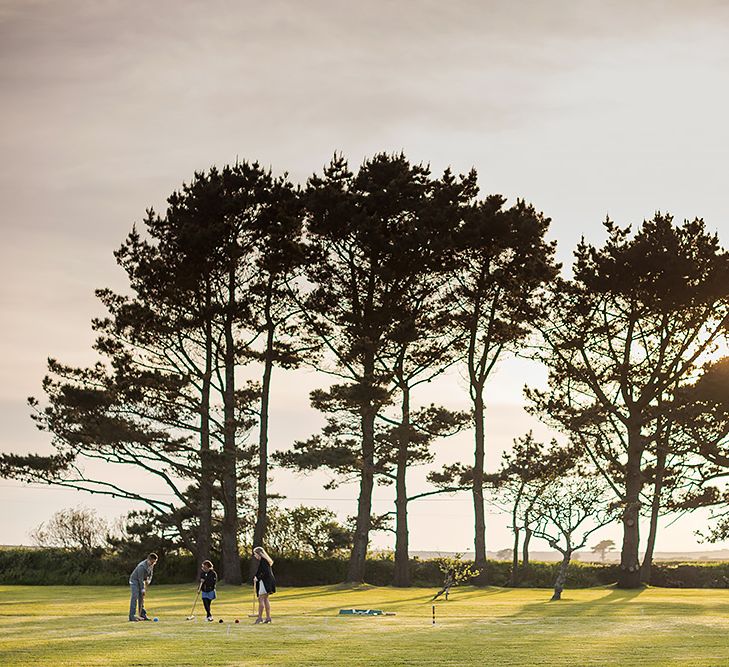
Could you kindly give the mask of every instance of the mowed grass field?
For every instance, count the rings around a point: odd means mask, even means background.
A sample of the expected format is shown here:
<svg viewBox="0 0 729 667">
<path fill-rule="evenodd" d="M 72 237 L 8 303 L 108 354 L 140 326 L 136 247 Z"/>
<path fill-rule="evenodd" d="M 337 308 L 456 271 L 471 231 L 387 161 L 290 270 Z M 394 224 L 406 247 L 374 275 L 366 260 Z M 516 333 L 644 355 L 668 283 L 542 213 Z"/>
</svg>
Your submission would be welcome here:
<svg viewBox="0 0 729 667">
<path fill-rule="evenodd" d="M 651 588 L 639 591 L 622 591 L 607 587 L 566 591 L 561 602 L 548 602 L 550 591 L 542 589 L 456 588 L 448 601 L 436 602 L 436 626 L 431 621 L 431 589 L 321 587 L 282 589 L 272 597 L 273 624 L 252 626 L 252 589 L 221 586 L 213 607 L 216 623 L 205 623 L 198 605 L 196 620 L 186 622 L 196 590 L 192 586 L 151 586 L 146 609 L 161 620 L 157 623 L 128 623 L 128 589 L 121 587 L 0 587 L 0 665 L 160 665 L 171 666 L 196 665 L 381 665 L 517 665 L 521 666 L 656 665 L 729 666 L 729 590 L 688 590 Z M 393 617 L 338 617 L 338 609 L 347 607 L 376 608 L 396 613 Z"/>
</svg>

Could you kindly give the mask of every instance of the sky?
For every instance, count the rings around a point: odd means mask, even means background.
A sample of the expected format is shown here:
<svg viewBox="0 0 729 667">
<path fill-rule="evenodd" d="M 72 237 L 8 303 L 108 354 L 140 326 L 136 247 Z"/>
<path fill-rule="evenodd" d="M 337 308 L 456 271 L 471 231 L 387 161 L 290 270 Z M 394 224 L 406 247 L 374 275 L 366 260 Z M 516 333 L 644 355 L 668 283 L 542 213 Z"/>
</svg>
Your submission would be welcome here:
<svg viewBox="0 0 729 667">
<path fill-rule="evenodd" d="M 559 260 L 567 264 L 580 237 L 600 244 L 604 217 L 635 226 L 659 209 L 681 219 L 699 217 L 729 246 L 729 198 L 726 191 L 729 138 L 729 7 L 724 2 L 469 1 L 309 1 L 225 2 L 88 0 L 0 0 L 0 316 L 0 452 L 49 452 L 48 436 L 33 429 L 25 399 L 38 394 L 48 356 L 74 365 L 93 362 L 91 318 L 104 314 L 93 293 L 99 287 L 124 288 L 124 277 L 111 255 L 149 206 L 163 211 L 166 197 L 197 171 L 242 159 L 255 160 L 302 183 L 340 150 L 354 167 L 378 151 L 404 151 L 412 161 L 429 163 L 434 171 L 477 169 L 482 192 L 527 199 L 552 219 L 550 238 L 557 240 Z M 488 465 L 495 468 L 501 452 L 531 427 L 540 438 L 550 433 L 523 412 L 522 386 L 544 382 L 544 371 L 527 361 L 503 361 L 487 392 Z M 0 544 L 29 543 L 28 532 L 58 509 L 85 503 L 111 519 L 131 507 L 122 502 L 0 480 L 0 504 L 14 509 L 0 518 Z M 469 495 L 416 502 L 411 509 L 411 549 L 465 551 L 472 543 L 472 516 Z M 327 378 L 303 370 L 275 373 L 270 440 L 279 450 L 316 432 L 322 419 L 308 405 L 308 391 L 327 384 Z M 303 478 L 277 470 L 271 490 L 288 496 L 284 504 L 325 504 L 344 516 L 355 513 L 356 487 L 324 491 L 325 473 Z M 694 531 L 706 523 L 697 513 L 661 530 L 658 551 L 698 549 Z M 466 383 L 454 372 L 416 399 L 467 408 Z M 471 459 L 470 433 L 440 443 L 437 464 Z M 488 548 L 498 550 L 511 544 L 505 517 L 494 510 L 488 515 Z M 391 510 L 392 489 L 375 490 L 375 511 Z M 409 481 L 413 491 L 425 489 L 425 471 L 414 470 Z M 391 536 L 376 535 L 375 546 L 390 546 Z M 617 526 L 599 535 L 620 541 Z"/>
</svg>

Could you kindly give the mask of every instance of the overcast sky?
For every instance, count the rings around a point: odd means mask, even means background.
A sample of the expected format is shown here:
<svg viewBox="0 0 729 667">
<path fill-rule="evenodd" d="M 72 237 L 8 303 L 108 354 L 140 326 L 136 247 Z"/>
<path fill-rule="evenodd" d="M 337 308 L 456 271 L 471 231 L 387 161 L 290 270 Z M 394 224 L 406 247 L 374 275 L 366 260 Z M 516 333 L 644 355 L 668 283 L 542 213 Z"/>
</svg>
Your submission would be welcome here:
<svg viewBox="0 0 729 667">
<path fill-rule="evenodd" d="M 47 356 L 78 364 L 92 361 L 90 319 L 101 312 L 92 290 L 125 285 L 111 254 L 149 205 L 163 210 L 166 197 L 197 170 L 241 159 L 257 160 L 302 182 L 339 150 L 355 165 L 375 152 L 404 150 L 411 160 L 429 162 L 435 171 L 478 169 L 482 191 L 527 199 L 553 219 L 550 236 L 558 240 L 560 260 L 567 262 L 578 238 L 601 242 L 601 222 L 607 214 L 621 224 L 638 223 L 660 208 L 678 219 L 700 217 L 729 245 L 729 92 L 729 4 L 719 1 L 649 2 L 533 1 L 429 2 L 317 2 L 65 1 L 0 0 L 0 211 L 2 230 L 0 249 L 0 451 L 48 451 L 47 436 L 34 431 L 24 400 L 38 394 Z M 544 373 L 524 362 L 504 363 L 490 390 L 487 428 L 490 464 L 495 465 L 501 450 L 531 427 L 546 436 L 521 410 L 521 385 L 542 380 Z M 3 513 L 1 543 L 27 543 L 27 532 L 58 509 L 83 502 L 112 517 L 128 509 L 123 503 L 89 498 L 73 492 L 24 488 L 0 479 L 0 501 L 24 509 Z M 411 548 L 464 550 L 472 544 L 470 500 L 467 495 L 412 505 Z M 271 437 L 277 449 L 316 431 L 321 419 L 308 408 L 307 392 L 327 379 L 301 372 L 289 377 L 276 374 Z M 290 496 L 288 503 L 327 504 L 343 515 L 355 513 L 355 488 L 323 492 L 321 475 L 302 480 L 277 471 L 273 490 Z M 681 520 L 659 535 L 658 550 L 698 548 L 693 535 L 702 517 Z M 454 375 L 418 398 L 466 407 L 464 384 Z M 470 438 L 440 444 L 439 463 L 470 459 Z M 488 548 L 503 548 L 510 542 L 504 517 L 490 516 Z M 376 511 L 391 510 L 390 489 L 375 491 Z M 422 488 L 423 472 L 415 472 L 411 487 Z M 618 528 L 605 535 L 619 539 Z"/>
</svg>

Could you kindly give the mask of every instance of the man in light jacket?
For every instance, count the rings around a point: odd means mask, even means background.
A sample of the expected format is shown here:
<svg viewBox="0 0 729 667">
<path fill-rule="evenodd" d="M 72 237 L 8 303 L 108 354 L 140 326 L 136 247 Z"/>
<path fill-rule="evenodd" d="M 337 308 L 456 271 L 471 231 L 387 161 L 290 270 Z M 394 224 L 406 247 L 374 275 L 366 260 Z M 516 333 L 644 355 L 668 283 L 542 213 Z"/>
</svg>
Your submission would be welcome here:
<svg viewBox="0 0 729 667">
<path fill-rule="evenodd" d="M 145 585 L 151 581 L 153 573 L 153 568 L 159 557 L 154 553 L 150 553 L 147 558 L 139 563 L 131 574 L 129 580 L 131 591 L 131 595 L 129 615 L 129 621 L 133 622 L 143 620 L 145 620 L 143 616 L 140 618 L 136 616 L 137 607 L 142 608 Z"/>
</svg>

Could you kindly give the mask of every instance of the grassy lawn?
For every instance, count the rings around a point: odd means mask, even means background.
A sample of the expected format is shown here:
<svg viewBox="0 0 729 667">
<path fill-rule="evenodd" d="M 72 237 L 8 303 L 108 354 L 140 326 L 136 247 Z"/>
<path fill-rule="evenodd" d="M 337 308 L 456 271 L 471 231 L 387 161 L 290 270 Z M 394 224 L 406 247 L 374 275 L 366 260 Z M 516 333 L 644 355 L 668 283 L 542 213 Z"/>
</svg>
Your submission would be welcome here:
<svg viewBox="0 0 729 667">
<path fill-rule="evenodd" d="M 272 597 L 273 624 L 254 626 L 250 617 L 253 601 L 252 590 L 221 587 L 213 609 L 217 622 L 186 621 L 196 589 L 189 586 L 151 586 L 146 609 L 161 620 L 157 623 L 130 623 L 125 619 L 129 601 L 126 587 L 40 587 L 0 586 L 0 665 L 166 665 L 318 665 L 568 665 L 576 667 L 591 665 L 696 665 L 716 667 L 729 665 L 729 590 L 650 589 L 630 592 L 601 588 L 566 591 L 562 602 L 548 603 L 550 590 L 456 588 L 449 601 L 436 602 L 437 624 L 432 626 L 430 598 L 434 591 L 422 589 L 315 587 L 282 590 Z M 377 608 L 397 613 L 393 616 L 369 618 L 337 617 L 342 607 Z"/>
</svg>

